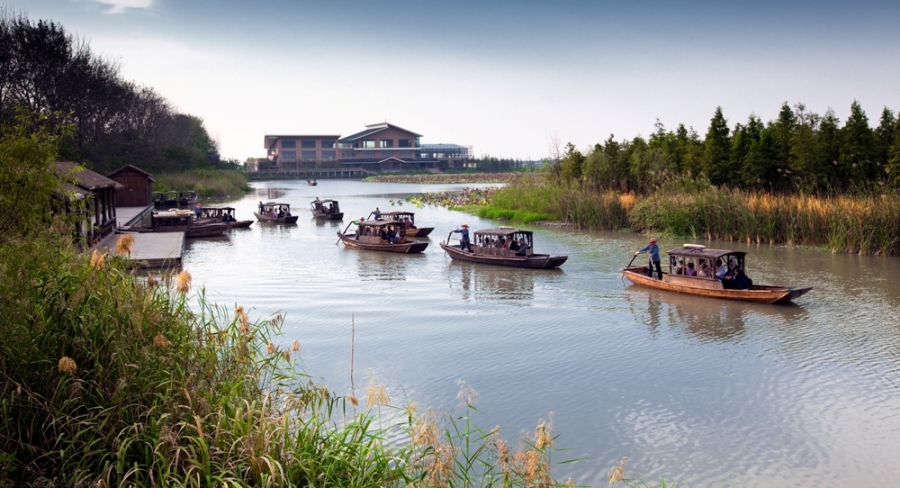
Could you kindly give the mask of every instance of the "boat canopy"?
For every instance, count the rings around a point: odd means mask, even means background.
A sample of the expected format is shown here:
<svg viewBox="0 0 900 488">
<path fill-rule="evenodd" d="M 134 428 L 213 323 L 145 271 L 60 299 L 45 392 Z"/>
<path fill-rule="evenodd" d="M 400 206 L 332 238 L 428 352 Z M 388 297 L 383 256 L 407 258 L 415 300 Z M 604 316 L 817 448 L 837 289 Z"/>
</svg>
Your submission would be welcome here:
<svg viewBox="0 0 900 488">
<path fill-rule="evenodd" d="M 324 200 L 314 200 L 309 203 L 314 204 L 334 203 L 339 203 L 335 200 L 330 199 L 326 199 Z"/>
<path fill-rule="evenodd" d="M 498 236 L 509 236 L 517 233 L 522 234 L 528 235 L 532 235 L 532 231 L 522 230 L 510 227 L 501 227 L 497 228 L 485 229 L 479 230 L 474 232 L 475 235 Z"/>
<path fill-rule="evenodd" d="M 695 258 L 701 259 L 714 260 L 729 255 L 742 258 L 748 253 L 743 251 L 729 250 L 723 250 L 703 248 L 679 247 L 666 252 L 671 256 Z"/>
<path fill-rule="evenodd" d="M 270 206 L 288 206 L 289 208 L 290 204 L 289 203 L 269 202 L 262 204 L 267 207 Z"/>
<path fill-rule="evenodd" d="M 414 216 L 414 212 L 406 211 L 391 211 L 387 212 L 381 212 L 380 214 L 382 217 L 387 216 Z"/>
<path fill-rule="evenodd" d="M 363 221 L 359 221 L 357 225 L 360 226 L 369 226 L 373 227 L 392 226 L 396 226 L 400 225 L 395 221 L 375 220 L 365 220 Z"/>
</svg>

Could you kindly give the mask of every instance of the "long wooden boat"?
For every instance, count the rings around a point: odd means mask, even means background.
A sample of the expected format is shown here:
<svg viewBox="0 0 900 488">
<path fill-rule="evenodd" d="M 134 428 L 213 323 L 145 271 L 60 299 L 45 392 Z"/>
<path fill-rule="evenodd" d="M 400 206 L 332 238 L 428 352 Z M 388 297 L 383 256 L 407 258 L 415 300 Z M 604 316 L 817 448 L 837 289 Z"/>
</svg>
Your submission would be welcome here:
<svg viewBox="0 0 900 488">
<path fill-rule="evenodd" d="M 649 264 L 644 266 L 628 266 L 622 270 L 623 276 L 636 285 L 657 289 L 701 296 L 770 304 L 775 303 L 787 303 L 809 292 L 813 287 L 794 287 L 754 284 L 748 279 L 746 289 L 736 289 L 729 286 L 729 278 L 716 278 L 716 263 L 727 263 L 733 259 L 735 263 L 734 270 L 743 273 L 745 269 L 745 260 L 747 253 L 742 251 L 707 249 L 702 246 L 693 244 L 668 251 L 669 258 L 668 269 L 661 280 L 655 277 L 650 277 L 648 272 Z M 691 275 L 689 270 L 698 270 L 696 275 Z"/>
<path fill-rule="evenodd" d="M 287 224 L 296 223 L 299 217 L 290 213 L 290 204 L 277 202 L 268 202 L 266 203 L 260 203 L 259 211 L 254 213 L 258 221 L 262 222 L 278 224 Z"/>
<path fill-rule="evenodd" d="M 405 227 L 407 237 L 426 237 L 435 229 L 432 227 L 417 227 L 415 224 L 415 216 L 414 212 L 404 211 L 376 212 L 378 211 L 369 214 L 369 219 L 381 220 L 398 222 L 402 223 Z"/>
<path fill-rule="evenodd" d="M 151 212 L 151 226 L 133 226 L 127 229 L 134 232 L 184 232 L 186 237 L 190 238 L 205 237 L 212 237 L 222 235 L 228 228 L 227 224 L 220 222 L 195 223 L 193 216 L 193 212 L 189 210 L 174 210 L 170 211 Z"/>
<path fill-rule="evenodd" d="M 338 201 L 329 199 L 323 200 L 319 200 L 318 198 L 310 203 L 310 208 L 313 218 L 319 219 L 336 220 L 342 220 L 344 215 L 340 210 Z"/>
<path fill-rule="evenodd" d="M 351 222 L 343 231 L 336 233 L 345 246 L 356 248 L 375 251 L 402 253 L 416 253 L 424 251 L 428 247 L 428 242 L 409 241 L 405 234 L 404 226 L 395 222 L 359 220 Z M 348 233 L 349 227 L 356 224 L 357 226 L 356 232 Z"/>
<path fill-rule="evenodd" d="M 178 192 L 178 204 L 181 206 L 189 206 L 195 204 L 197 201 L 197 193 L 191 190 L 191 191 Z"/>
<path fill-rule="evenodd" d="M 218 222 L 225 223 L 229 229 L 238 228 L 246 228 L 252 226 L 253 220 L 237 220 L 235 217 L 235 208 L 231 207 L 201 207 L 200 217 L 195 220 L 195 224 L 206 223 L 213 223 Z"/>
<path fill-rule="evenodd" d="M 315 179 L 309 180 L 311 179 L 307 179 L 307 182 L 308 186 L 315 186 L 317 185 L 317 181 Z"/>
<path fill-rule="evenodd" d="M 440 243 L 441 247 L 452 259 L 477 263 L 512 267 L 544 269 L 556 268 L 566 262 L 568 256 L 551 256 L 547 254 L 534 254 L 533 249 L 533 233 L 529 231 L 507 227 L 479 230 L 474 232 L 474 239 L 471 244 L 472 252 L 450 245 L 450 233 L 446 243 Z"/>
<path fill-rule="evenodd" d="M 169 191 L 164 195 L 163 203 L 165 208 L 170 208 L 177 207 L 179 203 L 178 193 L 174 191 Z"/>
</svg>

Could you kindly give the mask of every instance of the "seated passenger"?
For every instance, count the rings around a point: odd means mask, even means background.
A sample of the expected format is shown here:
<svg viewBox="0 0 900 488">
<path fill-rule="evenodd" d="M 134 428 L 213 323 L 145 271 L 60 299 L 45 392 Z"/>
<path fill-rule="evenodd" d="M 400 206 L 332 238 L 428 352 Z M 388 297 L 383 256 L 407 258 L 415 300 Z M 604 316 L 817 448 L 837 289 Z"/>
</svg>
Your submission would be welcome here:
<svg viewBox="0 0 900 488">
<path fill-rule="evenodd" d="M 717 259 L 715 263 L 716 265 L 715 273 L 715 277 L 721 280 L 724 279 L 725 275 L 727 272 L 727 268 L 723 264 L 721 259 Z"/>
<path fill-rule="evenodd" d="M 697 276 L 697 272 L 695 269 L 695 267 L 693 262 L 689 262 L 686 269 L 685 274 L 687 276 Z"/>
<path fill-rule="evenodd" d="M 679 260 L 678 261 L 678 266 L 676 270 L 675 274 L 682 275 L 686 274 L 685 273 L 684 263 L 683 259 Z"/>
<path fill-rule="evenodd" d="M 519 246 L 516 240 L 514 239 L 512 239 L 510 240 L 509 249 L 513 251 L 518 251 L 519 247 Z"/>
<path fill-rule="evenodd" d="M 395 232 L 392 228 L 387 231 L 386 237 L 387 235 L 387 239 L 390 244 L 397 244 L 398 240 Z"/>
<path fill-rule="evenodd" d="M 743 290 L 749 289 L 750 285 L 749 279 L 745 275 L 741 268 L 735 268 L 734 276 L 732 280 L 734 289 Z"/>
<path fill-rule="evenodd" d="M 519 248 L 516 253 L 517 255 L 521 255 L 523 256 L 527 254 L 528 246 L 524 238 L 520 238 L 518 242 L 518 246 Z"/>
<path fill-rule="evenodd" d="M 703 261 L 699 272 L 698 273 L 698 277 L 710 278 L 714 277 L 714 273 L 706 261 Z"/>
</svg>

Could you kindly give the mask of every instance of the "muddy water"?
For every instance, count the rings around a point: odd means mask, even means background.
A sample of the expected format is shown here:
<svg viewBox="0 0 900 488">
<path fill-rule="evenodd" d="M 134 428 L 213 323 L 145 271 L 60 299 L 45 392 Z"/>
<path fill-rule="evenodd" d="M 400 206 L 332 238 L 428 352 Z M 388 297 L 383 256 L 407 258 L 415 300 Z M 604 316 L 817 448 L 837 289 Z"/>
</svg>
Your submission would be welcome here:
<svg viewBox="0 0 900 488">
<path fill-rule="evenodd" d="M 618 271 L 645 240 L 633 234 L 534 228 L 537 251 L 570 256 L 560 271 L 508 269 L 452 262 L 436 244 L 464 221 L 476 229 L 498 224 L 440 208 L 416 209 L 417 223 L 436 227 L 424 254 L 407 256 L 351 250 L 335 243 L 337 230 L 380 205 L 382 210 L 405 208 L 391 205 L 402 195 L 446 187 L 321 180 L 316 188 L 301 182 L 256 182 L 254 193 L 233 202 L 241 219 L 250 217 L 259 200 L 276 199 L 292 203 L 301 220 L 293 226 L 253 226 L 223 238 L 191 241 L 184 264 L 213 300 L 229 306 L 244 305 L 257 317 L 286 313 L 284 344 L 300 339 L 306 370 L 340 394 L 349 392 L 351 314 L 356 323 L 355 384 L 364 384 L 369 371 L 388 383 L 393 400 L 408 398 L 428 406 L 455 406 L 458 378 L 480 391 L 478 424 L 487 429 L 499 424 L 512 440 L 552 412 L 558 447 L 570 448 L 555 459 L 584 458 L 554 471 L 558 478 L 572 477 L 579 483 L 605 487 L 607 469 L 622 456 L 629 456 L 629 473 L 668 478 L 686 486 L 890 486 L 900 479 L 900 286 L 900 259 L 838 255 L 806 250 L 702 241 L 710 247 L 734 247 L 749 251 L 748 274 L 758 283 L 816 286 L 794 306 L 743 304 L 644 290 L 623 282 Z M 318 222 L 308 218 L 308 202 L 316 197 L 338 199 L 348 218 L 342 223 Z M 662 250 L 682 245 L 684 240 L 661 238 Z"/>
</svg>

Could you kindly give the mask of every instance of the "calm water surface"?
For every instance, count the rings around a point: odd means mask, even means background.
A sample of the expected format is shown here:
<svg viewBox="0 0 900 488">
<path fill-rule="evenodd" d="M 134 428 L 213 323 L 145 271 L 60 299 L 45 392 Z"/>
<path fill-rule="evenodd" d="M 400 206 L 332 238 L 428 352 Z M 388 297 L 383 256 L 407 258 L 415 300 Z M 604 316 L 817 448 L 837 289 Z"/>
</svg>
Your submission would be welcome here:
<svg viewBox="0 0 900 488">
<path fill-rule="evenodd" d="M 408 398 L 428 407 L 455 406 L 460 378 L 480 392 L 478 424 L 485 429 L 500 425 L 510 441 L 551 413 L 558 446 L 572 449 L 556 459 L 581 458 L 585 460 L 556 468 L 557 478 L 573 477 L 579 484 L 606 486 L 606 470 L 621 457 L 629 456 L 629 472 L 676 480 L 680 486 L 893 486 L 900 481 L 900 295 L 900 259 L 841 255 L 787 248 L 703 242 L 709 246 L 749 250 L 748 274 L 758 283 L 816 286 L 794 306 L 744 304 L 644 290 L 622 281 L 619 271 L 646 239 L 636 234 L 534 228 L 538 251 L 570 256 L 561 270 L 508 269 L 450 261 L 437 244 L 464 221 L 476 230 L 498 224 L 440 208 L 391 207 L 403 195 L 455 187 L 320 180 L 317 188 L 286 181 L 255 183 L 255 192 L 232 203 L 241 219 L 251 218 L 258 200 L 289 201 L 301 218 L 295 226 L 268 226 L 257 224 L 223 238 L 190 241 L 183 265 L 214 301 L 227 306 L 242 305 L 256 318 L 279 312 L 286 314 L 283 343 L 300 340 L 306 370 L 339 394 L 349 393 L 351 314 L 356 323 L 355 384 L 364 385 L 369 370 L 387 383 L 393 400 Z M 398 255 L 345 249 L 335 236 L 352 218 L 367 216 L 374 207 L 415 210 L 418 224 L 436 228 L 423 255 Z M 338 198 L 346 216 L 344 223 L 317 222 L 307 217 L 310 199 Z M 683 240 L 662 238 L 662 250 L 680 246 Z"/>
</svg>

